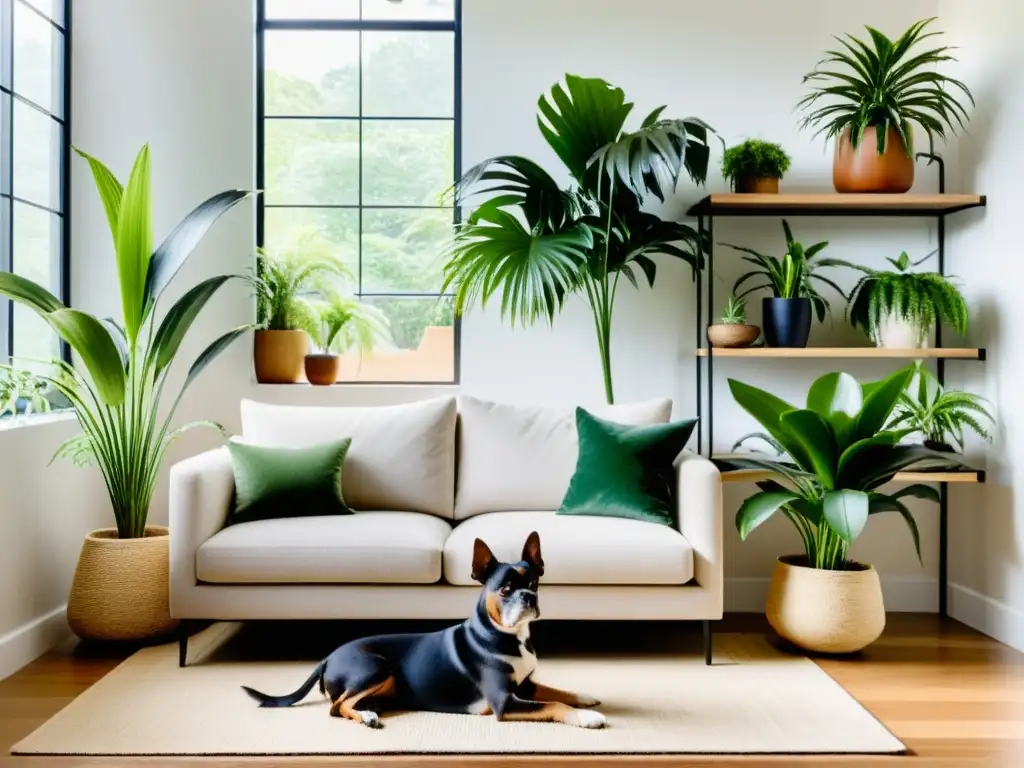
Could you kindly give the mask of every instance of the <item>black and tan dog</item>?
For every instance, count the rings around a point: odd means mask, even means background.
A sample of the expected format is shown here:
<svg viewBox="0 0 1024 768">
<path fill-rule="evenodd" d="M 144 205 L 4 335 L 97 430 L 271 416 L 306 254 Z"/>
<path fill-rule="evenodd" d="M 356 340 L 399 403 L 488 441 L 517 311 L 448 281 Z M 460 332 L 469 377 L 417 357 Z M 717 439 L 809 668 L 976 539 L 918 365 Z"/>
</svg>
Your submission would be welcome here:
<svg viewBox="0 0 1024 768">
<path fill-rule="evenodd" d="M 244 690 L 264 707 L 286 707 L 301 701 L 316 683 L 332 703 L 330 713 L 376 728 L 381 726 L 379 714 L 387 710 L 411 710 L 482 715 L 494 714 L 498 720 L 551 721 L 587 728 L 600 728 L 606 723 L 603 714 L 585 709 L 600 703 L 591 697 L 550 688 L 532 680 L 538 663 L 529 635 L 530 622 L 539 617 L 537 589 L 543 566 L 538 533 L 528 536 L 519 564 L 498 563 L 485 543 L 478 539 L 474 544 L 472 577 L 485 585 L 473 615 L 462 624 L 434 633 L 384 635 L 353 641 L 339 647 L 324 660 L 296 692 L 275 698 L 244 686 Z"/>
</svg>

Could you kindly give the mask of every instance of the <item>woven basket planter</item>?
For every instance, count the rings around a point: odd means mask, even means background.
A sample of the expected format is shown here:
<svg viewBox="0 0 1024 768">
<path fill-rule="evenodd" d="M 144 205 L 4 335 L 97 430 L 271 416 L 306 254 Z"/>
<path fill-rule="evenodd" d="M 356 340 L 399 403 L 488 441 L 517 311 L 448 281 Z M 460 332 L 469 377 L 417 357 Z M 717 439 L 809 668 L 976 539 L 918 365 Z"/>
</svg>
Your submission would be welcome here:
<svg viewBox="0 0 1024 768">
<path fill-rule="evenodd" d="M 766 611 L 769 623 L 781 637 L 806 650 L 825 653 L 850 653 L 861 650 L 873 642 L 880 636 L 885 625 L 885 613 L 879 576 L 872 566 L 864 566 L 862 570 L 821 570 L 799 565 L 803 555 L 779 558 L 772 576 Z"/>
<path fill-rule="evenodd" d="M 139 640 L 167 634 L 176 628 L 178 621 L 169 615 L 169 529 L 159 526 L 147 526 L 144 538 L 120 539 L 114 528 L 95 530 L 86 536 L 75 573 L 67 606 L 68 623 L 73 632 L 83 639 L 111 641 Z"/>
</svg>

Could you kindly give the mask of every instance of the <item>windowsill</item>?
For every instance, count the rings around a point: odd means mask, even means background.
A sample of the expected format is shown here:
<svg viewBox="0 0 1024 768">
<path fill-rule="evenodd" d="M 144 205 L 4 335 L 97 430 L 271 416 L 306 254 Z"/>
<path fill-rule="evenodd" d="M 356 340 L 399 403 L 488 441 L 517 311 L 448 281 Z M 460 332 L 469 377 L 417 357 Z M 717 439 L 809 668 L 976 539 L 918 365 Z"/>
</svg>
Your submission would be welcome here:
<svg viewBox="0 0 1024 768">
<path fill-rule="evenodd" d="M 0 433 L 50 425 L 75 420 L 77 416 L 75 410 L 70 408 L 47 413 L 24 415 L 20 415 L 16 418 L 7 417 L 0 420 Z"/>
<path fill-rule="evenodd" d="M 270 383 L 260 383 L 254 377 L 251 381 L 251 385 L 260 388 L 278 389 L 283 388 L 299 388 L 317 391 L 317 390 L 358 389 L 364 390 L 369 389 L 378 390 L 401 389 L 432 389 L 456 392 L 461 388 L 461 384 L 450 382 L 365 382 L 355 381 L 351 382 L 339 381 L 332 385 L 312 385 L 305 381 L 278 384 Z"/>
</svg>

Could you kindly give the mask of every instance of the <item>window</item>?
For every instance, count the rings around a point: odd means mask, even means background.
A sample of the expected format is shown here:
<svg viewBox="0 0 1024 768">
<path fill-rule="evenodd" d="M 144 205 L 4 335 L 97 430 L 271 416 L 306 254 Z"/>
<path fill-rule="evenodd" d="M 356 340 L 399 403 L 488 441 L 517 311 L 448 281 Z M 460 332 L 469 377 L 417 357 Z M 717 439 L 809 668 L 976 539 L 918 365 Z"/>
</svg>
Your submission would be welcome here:
<svg viewBox="0 0 1024 768">
<path fill-rule="evenodd" d="M 367 382 L 457 382 L 458 323 L 453 320 L 451 297 L 441 294 L 442 256 L 458 213 L 443 196 L 460 174 L 458 153 L 460 80 L 460 0 L 258 0 L 258 186 L 262 189 L 256 239 L 270 254 L 331 253 L 345 262 L 353 276 L 345 287 L 361 301 L 377 307 L 389 321 L 391 336 L 367 355 L 350 352 L 344 356 L 341 380 Z"/>
<path fill-rule="evenodd" d="M 66 217 L 68 194 L 68 89 L 66 0 L 0 0 L 0 161 L 0 270 L 13 272 L 36 281 L 67 302 L 68 252 Z M 0 298 L 0 358 L 15 357 L 17 365 L 28 368 L 39 367 L 29 360 L 48 360 L 67 353 L 55 332 L 29 309 Z"/>
</svg>

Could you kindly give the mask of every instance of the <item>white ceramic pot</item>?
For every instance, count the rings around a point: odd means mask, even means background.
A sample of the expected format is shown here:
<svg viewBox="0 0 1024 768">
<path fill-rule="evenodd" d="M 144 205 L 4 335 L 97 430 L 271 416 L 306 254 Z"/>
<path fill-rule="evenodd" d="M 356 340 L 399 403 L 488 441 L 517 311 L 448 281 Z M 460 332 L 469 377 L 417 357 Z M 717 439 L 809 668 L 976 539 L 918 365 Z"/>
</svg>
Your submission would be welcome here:
<svg viewBox="0 0 1024 768">
<path fill-rule="evenodd" d="M 878 326 L 877 347 L 897 349 L 915 349 L 928 347 L 930 334 L 927 329 L 922 330 L 917 328 L 910 322 L 905 319 L 889 315 Z"/>
</svg>

